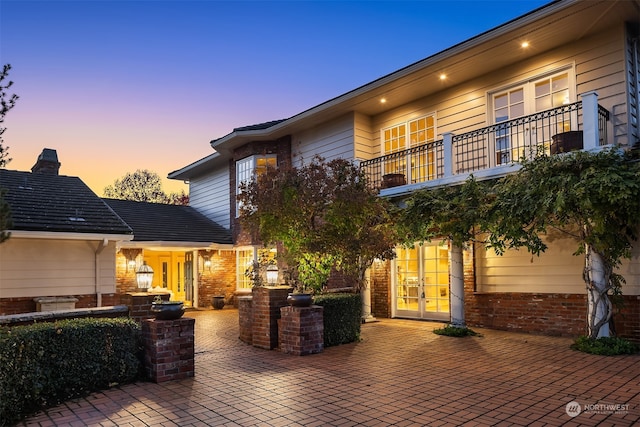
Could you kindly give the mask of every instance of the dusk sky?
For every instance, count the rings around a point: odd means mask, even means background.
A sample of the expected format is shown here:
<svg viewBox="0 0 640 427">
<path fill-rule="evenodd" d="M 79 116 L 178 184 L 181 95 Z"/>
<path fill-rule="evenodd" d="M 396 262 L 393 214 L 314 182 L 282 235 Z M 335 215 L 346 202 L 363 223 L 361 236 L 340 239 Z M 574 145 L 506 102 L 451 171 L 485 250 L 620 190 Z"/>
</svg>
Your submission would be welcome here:
<svg viewBox="0 0 640 427">
<path fill-rule="evenodd" d="M 167 174 L 212 153 L 209 141 L 231 132 L 234 127 L 287 118 L 549 3 L 545 0 L 473 1 L 255 1 L 162 1 L 94 0 L 60 1 L 0 0 L 0 63 L 11 63 L 12 92 L 20 96 L 17 106 L 6 115 L 4 141 L 12 158 L 6 169 L 30 170 L 43 148 L 57 149 L 62 175 L 78 176 L 101 197 L 105 186 L 135 169 L 148 169 L 166 178 Z M 182 182 L 163 179 L 165 192 L 189 190 Z"/>
</svg>

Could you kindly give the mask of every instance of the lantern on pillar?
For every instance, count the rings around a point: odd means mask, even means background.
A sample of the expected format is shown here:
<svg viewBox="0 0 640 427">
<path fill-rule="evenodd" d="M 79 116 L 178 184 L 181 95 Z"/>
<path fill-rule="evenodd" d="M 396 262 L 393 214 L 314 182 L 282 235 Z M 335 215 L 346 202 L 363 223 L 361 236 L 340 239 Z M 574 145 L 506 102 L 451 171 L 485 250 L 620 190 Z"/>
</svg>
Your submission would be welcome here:
<svg viewBox="0 0 640 427">
<path fill-rule="evenodd" d="M 149 289 L 151 286 L 153 278 L 153 269 L 147 265 L 146 261 L 143 261 L 143 263 L 136 272 L 136 279 L 138 288 L 145 291 Z"/>
</svg>

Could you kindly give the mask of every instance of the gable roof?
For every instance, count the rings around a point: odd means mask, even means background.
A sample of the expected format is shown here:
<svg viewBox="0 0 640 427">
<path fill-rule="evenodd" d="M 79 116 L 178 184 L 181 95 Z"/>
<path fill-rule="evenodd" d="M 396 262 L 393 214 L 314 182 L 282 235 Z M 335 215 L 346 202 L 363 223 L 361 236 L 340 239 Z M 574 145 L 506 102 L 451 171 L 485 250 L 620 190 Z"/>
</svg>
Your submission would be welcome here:
<svg viewBox="0 0 640 427">
<path fill-rule="evenodd" d="M 10 205 L 13 224 L 10 231 L 23 231 L 73 233 L 88 233 L 108 235 L 131 235 L 133 230 L 87 186 L 80 178 L 53 174 L 46 174 L 0 169 L 0 187 L 7 190 L 4 199 Z"/>
<path fill-rule="evenodd" d="M 134 231 L 134 242 L 150 241 L 157 242 L 189 242 L 231 244 L 232 240 L 230 231 L 209 219 L 190 206 L 175 205 L 104 198 L 104 202 L 112 208 Z"/>
</svg>

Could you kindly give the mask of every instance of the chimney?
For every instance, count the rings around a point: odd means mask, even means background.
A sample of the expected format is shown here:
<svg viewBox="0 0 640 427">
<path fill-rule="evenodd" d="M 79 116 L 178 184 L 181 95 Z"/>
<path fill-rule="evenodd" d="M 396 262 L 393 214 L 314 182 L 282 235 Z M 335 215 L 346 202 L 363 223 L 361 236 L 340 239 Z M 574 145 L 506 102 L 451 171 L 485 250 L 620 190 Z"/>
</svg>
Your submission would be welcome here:
<svg viewBox="0 0 640 427">
<path fill-rule="evenodd" d="M 37 173 L 54 175 L 58 175 L 60 166 L 61 164 L 58 160 L 57 154 L 56 150 L 52 149 L 44 148 L 42 152 L 39 156 L 35 164 L 31 169 L 32 173 Z"/>
</svg>

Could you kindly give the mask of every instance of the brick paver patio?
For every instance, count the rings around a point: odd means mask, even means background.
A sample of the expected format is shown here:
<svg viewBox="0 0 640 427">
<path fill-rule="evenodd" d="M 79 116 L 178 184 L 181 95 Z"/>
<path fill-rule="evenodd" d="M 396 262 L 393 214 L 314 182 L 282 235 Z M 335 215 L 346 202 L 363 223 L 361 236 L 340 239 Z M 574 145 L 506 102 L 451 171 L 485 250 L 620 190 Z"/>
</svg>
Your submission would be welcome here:
<svg viewBox="0 0 640 427">
<path fill-rule="evenodd" d="M 20 425 L 37 426 L 309 426 L 579 426 L 630 426 L 640 424 L 640 356 L 607 357 L 584 354 L 569 349 L 570 339 L 529 335 L 474 328 L 484 336 L 459 339 L 435 335 L 431 331 L 442 324 L 426 322 L 390 319 L 362 326 L 362 342 L 325 349 L 321 354 L 300 357 L 254 348 L 238 340 L 238 311 L 226 308 L 218 311 L 196 311 L 185 314 L 196 319 L 196 378 L 160 384 L 140 383 L 118 387 L 66 403 L 30 418 Z M 611 413 L 608 407 L 591 406 L 573 418 L 564 410 L 572 400 L 581 405 L 620 405 L 621 413 Z"/>
</svg>

